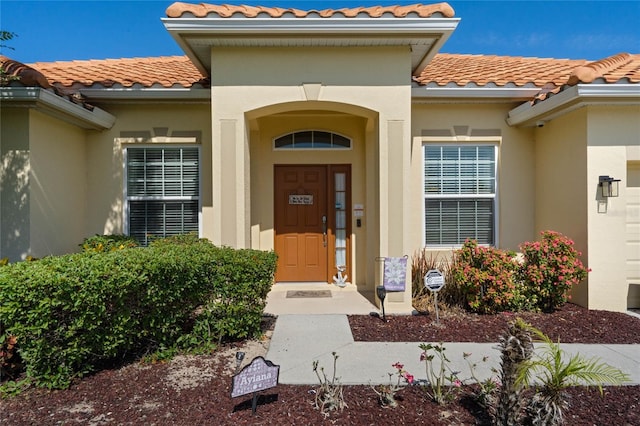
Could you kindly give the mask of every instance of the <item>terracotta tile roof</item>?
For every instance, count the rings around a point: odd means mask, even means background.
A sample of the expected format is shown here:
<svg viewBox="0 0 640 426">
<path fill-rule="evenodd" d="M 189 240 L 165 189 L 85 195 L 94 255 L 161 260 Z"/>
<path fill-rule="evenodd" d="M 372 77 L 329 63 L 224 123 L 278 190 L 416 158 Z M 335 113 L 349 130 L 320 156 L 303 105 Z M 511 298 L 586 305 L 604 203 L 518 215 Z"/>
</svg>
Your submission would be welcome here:
<svg viewBox="0 0 640 426">
<path fill-rule="evenodd" d="M 79 93 L 57 87 L 51 85 L 47 78 L 39 71 L 27 65 L 4 56 L 0 54 L 0 66 L 3 70 L 2 80 L 0 86 L 15 86 L 13 85 L 32 87 L 39 87 L 51 91 L 57 95 L 73 103 L 78 104 L 88 110 L 93 111 L 94 107 L 86 102 L 83 96 Z"/>
<path fill-rule="evenodd" d="M 454 16 L 454 10 L 448 3 L 442 3 L 427 5 L 417 4 L 402 6 L 383 6 L 314 10 L 309 11 L 290 8 L 251 6 L 245 6 L 207 4 L 194 4 L 175 2 L 165 11 L 168 18 L 179 18 L 186 14 L 190 14 L 198 18 L 203 18 L 211 14 L 217 15 L 222 18 L 229 18 L 236 14 L 243 15 L 248 18 L 255 18 L 262 14 L 274 18 L 278 18 L 288 15 L 298 18 L 302 18 L 312 15 L 316 15 L 323 18 L 329 18 L 339 15 L 349 18 L 355 17 L 361 14 L 365 14 L 372 18 L 377 18 L 387 14 L 400 18 L 413 14 L 423 18 L 429 17 L 439 12 L 445 17 L 450 18 Z"/>
<path fill-rule="evenodd" d="M 427 86 L 472 87 L 495 86 L 537 87 L 543 89 L 540 95 L 557 91 L 563 86 L 594 82 L 612 83 L 621 82 L 640 83 L 640 54 L 631 55 L 624 53 L 594 62 L 582 60 L 530 58 L 481 55 L 437 54 L 421 74 L 413 80 L 418 84 Z M 168 57 L 117 59 L 40 63 L 29 64 L 44 74 L 51 85 L 64 88 L 78 88 L 96 86 L 106 87 L 139 85 L 143 87 L 188 88 L 198 84 L 208 87 L 209 82 L 200 73 L 185 55 Z"/>
<path fill-rule="evenodd" d="M 446 54 L 437 54 L 434 58 L 418 77 L 413 79 L 421 85 L 440 86 L 457 86 L 461 87 L 469 85 L 480 86 L 492 85 L 499 86 L 513 85 L 519 87 L 525 86 L 542 87 L 549 82 L 558 86 L 566 83 L 574 69 L 589 63 L 585 60 L 552 59 L 480 55 Z"/>
<path fill-rule="evenodd" d="M 565 89 L 580 83 L 584 84 L 593 83 L 640 83 L 640 54 L 623 53 L 592 62 L 584 60 L 552 59 L 475 55 L 445 54 L 437 54 L 420 75 L 413 80 L 419 84 L 426 86 L 470 87 L 494 86 L 539 87 L 541 90 L 531 102 L 540 102 Z"/>
<path fill-rule="evenodd" d="M 640 55 L 632 55 L 628 53 L 621 53 L 610 57 L 584 65 L 575 69 L 566 84 L 573 85 L 580 83 L 591 83 L 600 78 L 609 83 L 613 83 L 626 78 L 631 82 L 636 83 L 640 81 Z"/>
<path fill-rule="evenodd" d="M 6 84 L 8 84 L 12 81 L 16 81 L 26 86 L 37 86 L 45 88 L 51 88 L 50 84 L 42 73 L 31 67 L 2 55 L 0 55 L 0 66 L 3 70 L 3 86 L 6 78 Z"/>
<path fill-rule="evenodd" d="M 140 85 L 144 87 L 162 87 L 166 88 L 177 87 L 189 88 L 196 84 L 201 84 L 206 86 L 208 82 L 186 56 L 114 59 L 59 62 L 38 62 L 30 65 L 43 73 L 52 85 L 77 88 L 97 85 L 105 87 L 111 87 L 115 86 L 130 87 L 134 85 Z"/>
</svg>

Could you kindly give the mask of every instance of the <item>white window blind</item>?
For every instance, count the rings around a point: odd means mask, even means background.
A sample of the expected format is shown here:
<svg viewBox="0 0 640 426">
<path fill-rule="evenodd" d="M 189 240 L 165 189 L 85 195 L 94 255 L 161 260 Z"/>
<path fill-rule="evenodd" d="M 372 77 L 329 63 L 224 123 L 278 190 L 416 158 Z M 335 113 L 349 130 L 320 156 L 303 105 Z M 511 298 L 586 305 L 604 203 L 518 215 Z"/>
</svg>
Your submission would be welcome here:
<svg viewBox="0 0 640 426">
<path fill-rule="evenodd" d="M 496 152 L 496 147 L 492 145 L 467 145 L 461 146 L 424 144 L 425 245 L 445 246 L 460 245 L 467 239 L 476 239 L 479 244 L 493 245 L 495 241 Z"/>
<path fill-rule="evenodd" d="M 134 237 L 143 245 L 147 245 L 150 239 L 199 231 L 199 151 L 197 147 L 129 147 L 126 152 L 126 189 L 128 234 Z"/>
</svg>

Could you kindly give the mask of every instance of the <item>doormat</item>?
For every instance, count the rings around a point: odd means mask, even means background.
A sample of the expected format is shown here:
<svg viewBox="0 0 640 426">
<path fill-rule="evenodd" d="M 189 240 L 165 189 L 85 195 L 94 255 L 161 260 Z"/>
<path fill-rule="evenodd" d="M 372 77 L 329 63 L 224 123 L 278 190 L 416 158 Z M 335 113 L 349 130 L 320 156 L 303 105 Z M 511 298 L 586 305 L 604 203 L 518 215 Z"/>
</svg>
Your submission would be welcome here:
<svg viewBox="0 0 640 426">
<path fill-rule="evenodd" d="M 286 298 L 324 298 L 331 297 L 331 290 L 291 290 L 286 292 Z"/>
</svg>

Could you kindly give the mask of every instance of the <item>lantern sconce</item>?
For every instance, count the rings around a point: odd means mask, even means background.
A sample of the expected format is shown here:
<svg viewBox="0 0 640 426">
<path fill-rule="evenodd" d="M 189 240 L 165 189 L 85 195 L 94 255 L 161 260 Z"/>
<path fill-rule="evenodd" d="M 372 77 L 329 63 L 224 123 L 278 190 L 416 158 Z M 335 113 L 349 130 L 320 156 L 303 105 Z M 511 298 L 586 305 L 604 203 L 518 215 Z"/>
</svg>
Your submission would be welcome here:
<svg viewBox="0 0 640 426">
<path fill-rule="evenodd" d="M 601 194 L 603 198 L 615 197 L 619 197 L 619 185 L 620 179 L 616 179 L 607 175 L 599 176 L 599 182 L 598 186 L 600 187 Z"/>
</svg>

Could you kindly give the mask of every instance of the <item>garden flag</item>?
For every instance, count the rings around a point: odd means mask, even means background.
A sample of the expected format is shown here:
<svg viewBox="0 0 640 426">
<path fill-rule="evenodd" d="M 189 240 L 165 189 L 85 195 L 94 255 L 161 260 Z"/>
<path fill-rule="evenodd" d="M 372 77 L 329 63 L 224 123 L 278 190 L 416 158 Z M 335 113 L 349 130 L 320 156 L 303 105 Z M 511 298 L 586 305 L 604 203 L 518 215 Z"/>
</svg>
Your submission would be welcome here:
<svg viewBox="0 0 640 426">
<path fill-rule="evenodd" d="M 404 256 L 402 257 L 390 257 L 384 258 L 384 265 L 383 286 L 388 291 L 405 291 L 406 276 L 407 262 L 408 256 Z"/>
</svg>

